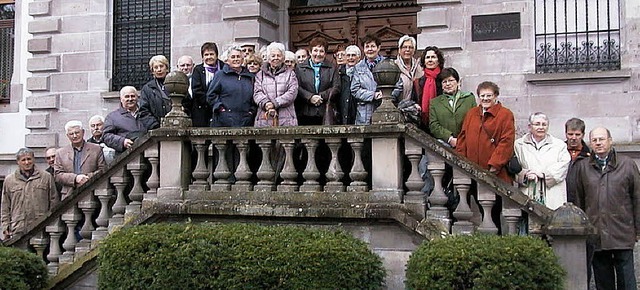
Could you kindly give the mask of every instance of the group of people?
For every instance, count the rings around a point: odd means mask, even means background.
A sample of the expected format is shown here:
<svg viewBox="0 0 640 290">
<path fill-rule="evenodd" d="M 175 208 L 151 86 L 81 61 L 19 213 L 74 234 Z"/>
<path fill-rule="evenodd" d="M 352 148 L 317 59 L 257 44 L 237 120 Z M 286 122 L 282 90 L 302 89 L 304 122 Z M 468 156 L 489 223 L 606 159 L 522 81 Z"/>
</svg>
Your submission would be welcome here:
<svg viewBox="0 0 640 290">
<path fill-rule="evenodd" d="M 589 134 L 590 148 L 582 139 L 585 133 L 585 123 L 574 117 L 565 124 L 566 142 L 548 134 L 549 118 L 541 111 L 530 115 L 527 134 L 516 139 L 514 114 L 497 100 L 501 89 L 491 81 L 480 82 L 475 93 L 462 91 L 460 75 L 455 68 L 445 67 L 445 55 L 435 46 L 426 46 L 419 58 L 414 57 L 417 47 L 415 38 L 405 35 L 398 40 L 398 55 L 394 61 L 402 74 L 392 97 L 396 103 L 404 102 L 412 112 L 417 112 L 416 124 L 444 144 L 506 182 L 517 184 L 525 194 L 554 210 L 570 200 L 582 208 L 598 230 L 598 239 L 592 243 L 593 268 L 598 289 L 607 289 L 607 285 L 635 286 L 632 249 L 640 233 L 640 176 L 634 162 L 614 151 L 609 130 L 602 128 L 593 129 Z M 338 45 L 331 62 L 328 57 L 328 42 L 320 37 L 311 40 L 308 47 L 290 53 L 282 43 L 273 42 L 257 52 L 255 45 L 230 46 L 220 55 L 217 44 L 208 41 L 201 46 L 202 63 L 195 65 L 191 56 L 179 57 L 177 68 L 188 75 L 190 83 L 189 94 L 183 104 L 195 127 L 254 127 L 347 124 L 370 125 L 372 116 L 382 97 L 372 73 L 375 66 L 386 58 L 380 54 L 381 40 L 373 34 L 362 38 L 362 48 L 354 45 Z M 73 189 L 83 184 L 113 156 L 131 147 L 137 138 L 158 127 L 162 119 L 171 109 L 171 100 L 164 81 L 170 69 L 168 58 L 158 54 L 150 59 L 149 68 L 153 77 L 140 91 L 130 85 L 120 89 L 120 107 L 103 118 L 97 115 L 90 119 L 92 137 L 85 142 L 82 122 L 69 121 L 64 128 L 71 145 L 59 149 L 49 148 L 45 155 L 51 167 L 44 172 L 34 166 L 34 152 L 23 148 L 15 155 L 19 169 L 5 180 L 2 196 L 2 231 L 6 239 L 25 230 L 27 220 L 44 214 Z M 523 169 L 519 172 L 508 172 L 507 165 L 515 156 Z M 523 229 L 527 231 L 531 228 L 524 220 Z"/>
</svg>

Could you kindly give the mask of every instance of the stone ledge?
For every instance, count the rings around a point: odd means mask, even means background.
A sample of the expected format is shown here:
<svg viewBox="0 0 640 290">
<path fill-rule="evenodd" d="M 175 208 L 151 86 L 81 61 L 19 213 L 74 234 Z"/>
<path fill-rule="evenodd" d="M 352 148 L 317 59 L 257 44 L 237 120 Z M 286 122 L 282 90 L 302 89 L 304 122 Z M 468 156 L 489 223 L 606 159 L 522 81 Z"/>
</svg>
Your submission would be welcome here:
<svg viewBox="0 0 640 290">
<path fill-rule="evenodd" d="M 532 84 L 541 86 L 564 85 L 600 84 L 607 83 L 619 83 L 630 79 L 632 74 L 631 69 L 625 69 L 614 71 L 590 72 L 562 73 L 545 73 L 525 74 L 525 81 Z"/>
<path fill-rule="evenodd" d="M 32 96 L 27 98 L 26 103 L 26 108 L 30 110 L 47 109 L 57 109 L 59 105 L 59 95 L 48 95 Z"/>
<path fill-rule="evenodd" d="M 38 2 L 33 2 L 29 3 L 28 8 L 28 12 L 30 16 L 47 16 L 51 15 L 51 1 L 36 1 Z"/>
<path fill-rule="evenodd" d="M 32 34 L 47 33 L 51 33 L 60 32 L 61 28 L 61 19 L 57 18 L 53 19 L 34 20 L 29 22 L 28 25 L 28 33 Z"/>
<path fill-rule="evenodd" d="M 51 37 L 45 37 L 43 38 L 37 38 L 29 39 L 27 42 L 27 50 L 32 53 L 36 54 L 39 53 L 50 53 L 51 51 Z"/>
<path fill-rule="evenodd" d="M 108 100 L 115 100 L 120 98 L 119 93 L 118 91 L 107 91 L 109 92 L 104 92 L 100 93 L 100 95 L 103 99 Z M 140 94 L 140 91 L 138 91 L 138 94 Z"/>
<path fill-rule="evenodd" d="M 49 76 L 36 76 L 32 77 L 28 77 L 26 83 L 26 89 L 30 91 L 48 91 L 50 88 Z"/>
<path fill-rule="evenodd" d="M 26 116 L 25 123 L 25 127 L 28 129 L 45 129 L 49 127 L 50 121 L 49 117 L 49 113 L 40 113 L 38 114 L 31 114 Z"/>
<path fill-rule="evenodd" d="M 54 133 L 30 133 L 25 136 L 25 147 L 34 148 L 45 148 L 51 146 L 57 146 L 57 140 L 58 134 Z"/>
<path fill-rule="evenodd" d="M 60 71 L 60 56 L 50 56 L 46 57 L 27 58 L 27 70 L 30 72 L 39 72 L 56 71 Z"/>
</svg>

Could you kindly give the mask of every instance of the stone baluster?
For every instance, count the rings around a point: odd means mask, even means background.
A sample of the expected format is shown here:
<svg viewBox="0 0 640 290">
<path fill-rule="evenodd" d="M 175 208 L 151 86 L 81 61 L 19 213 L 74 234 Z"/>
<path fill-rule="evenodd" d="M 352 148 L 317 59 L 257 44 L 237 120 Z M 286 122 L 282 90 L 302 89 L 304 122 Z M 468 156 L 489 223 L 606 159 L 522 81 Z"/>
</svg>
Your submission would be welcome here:
<svg viewBox="0 0 640 290">
<path fill-rule="evenodd" d="M 482 207 L 483 211 L 482 223 L 478 227 L 478 232 L 492 234 L 498 234 L 498 229 L 493 220 L 491 212 L 496 200 L 496 196 L 494 192 L 489 189 L 485 184 L 478 183 L 477 187 L 478 197 L 479 202 Z"/>
<path fill-rule="evenodd" d="M 159 154 L 158 145 L 154 145 L 145 150 L 144 155 L 148 160 L 151 165 L 151 172 L 149 177 L 147 181 L 147 185 L 149 189 L 144 195 L 143 200 L 147 200 L 152 201 L 156 200 L 157 196 L 157 189 L 160 183 L 159 176 Z"/>
<path fill-rule="evenodd" d="M 307 161 L 306 167 L 302 175 L 305 180 L 301 187 L 300 186 L 300 191 L 311 192 L 320 191 L 321 187 L 318 181 L 320 177 L 320 173 L 318 170 L 315 159 L 315 153 L 318 146 L 318 139 L 303 139 L 301 144 L 305 144 L 307 151 L 308 160 Z"/>
<path fill-rule="evenodd" d="M 227 150 L 228 148 L 226 140 L 214 139 L 213 144 L 217 151 L 218 161 L 213 174 L 215 179 L 216 179 L 211 189 L 215 191 L 229 191 L 231 188 L 231 182 L 228 180 L 231 175 L 227 161 Z"/>
<path fill-rule="evenodd" d="M 472 181 L 467 175 L 456 169 L 453 170 L 453 181 L 454 187 L 460 196 L 460 200 L 453 215 L 456 219 L 452 227 L 452 234 L 473 234 L 475 231 L 475 225 L 470 221 L 473 215 L 468 202 L 468 196 Z"/>
<path fill-rule="evenodd" d="M 77 205 L 72 205 L 62 216 L 62 220 L 65 224 L 67 229 L 66 231 L 67 235 L 62 245 L 65 251 L 63 253 L 60 257 L 59 262 L 61 264 L 68 264 L 73 263 L 74 259 L 75 252 L 75 248 L 78 241 L 76 236 L 75 229 L 76 226 L 82 217 L 78 210 Z"/>
<path fill-rule="evenodd" d="M 347 188 L 348 191 L 367 191 L 368 187 L 366 181 L 365 181 L 368 175 L 364 168 L 362 160 L 362 152 L 364 145 L 364 138 L 348 138 L 347 142 L 349 143 L 352 149 L 353 155 L 353 164 L 349 176 L 352 181 Z"/>
<path fill-rule="evenodd" d="M 214 182 L 214 176 L 211 172 L 212 172 L 213 164 L 216 164 L 215 155 L 214 150 L 215 150 L 214 146 L 207 146 L 206 149 L 207 155 L 204 157 L 208 159 L 209 168 L 208 169 L 210 172 L 210 173 L 207 180 L 210 183 L 208 184 L 213 184 Z"/>
<path fill-rule="evenodd" d="M 340 147 L 342 141 L 338 138 L 327 138 L 325 141 L 330 150 L 331 154 L 331 160 L 327 171 L 325 175 L 327 179 L 327 182 L 324 188 L 324 192 L 341 192 L 345 191 L 345 187 L 342 181 L 344 174 L 338 160 L 338 151 Z"/>
<path fill-rule="evenodd" d="M 253 187 L 255 191 L 273 191 L 275 183 L 274 180 L 275 176 L 275 172 L 272 167 L 270 160 L 270 151 L 273 145 L 271 140 L 256 140 L 256 142 L 260 148 L 262 153 L 262 159 L 261 164 L 256 174 L 259 180 L 257 184 Z M 273 149 L 277 150 L 277 147 Z"/>
<path fill-rule="evenodd" d="M 48 267 L 50 275 L 56 275 L 58 271 L 59 264 L 59 260 L 62 253 L 60 245 L 60 240 L 65 231 L 65 228 L 61 221 L 59 217 L 54 219 L 54 220 L 50 225 L 46 226 L 45 231 L 49 234 L 50 240 L 49 252 L 46 258 L 49 262 Z"/>
<path fill-rule="evenodd" d="M 36 234 L 32 237 L 29 240 L 29 244 L 35 249 L 37 256 L 44 260 L 45 259 L 44 254 L 44 252 L 49 243 L 49 239 L 44 230 L 42 230 L 42 231 Z"/>
<path fill-rule="evenodd" d="M 412 139 L 405 139 L 405 155 L 408 158 L 411 165 L 411 172 L 405 183 L 408 190 L 405 194 L 404 199 L 405 205 L 415 213 L 419 214 L 421 218 L 425 218 L 426 208 L 426 194 L 421 191 L 424 186 L 424 182 L 420 175 L 418 167 L 419 167 L 419 162 L 422 157 L 422 147 L 417 142 Z"/>
<path fill-rule="evenodd" d="M 206 157 L 208 150 L 209 144 L 203 139 L 195 139 L 191 141 L 195 148 L 198 156 L 196 166 L 194 170 L 192 175 L 194 180 L 192 184 L 189 185 L 189 191 L 206 191 L 210 189 L 210 184 L 208 181 L 210 175 L 210 171 L 207 167 L 206 162 Z"/>
<path fill-rule="evenodd" d="M 293 154 L 295 143 L 294 139 L 288 139 L 286 140 L 281 140 L 280 142 L 284 148 L 285 152 L 285 160 L 283 168 L 280 174 L 280 176 L 283 180 L 280 185 L 277 186 L 278 191 L 283 191 L 292 192 L 298 190 L 297 180 L 298 174 L 295 167 L 293 160 Z"/>
<path fill-rule="evenodd" d="M 125 213 L 125 218 L 128 218 L 140 213 L 143 198 L 145 192 L 142 186 L 142 175 L 147 168 L 147 166 L 144 162 L 142 155 L 138 155 L 131 160 L 127 165 L 127 168 L 131 174 L 133 179 L 133 186 L 129 194 L 130 203 L 126 206 Z"/>
<path fill-rule="evenodd" d="M 434 183 L 434 187 L 432 192 L 428 198 L 430 205 L 427 215 L 432 218 L 440 220 L 447 229 L 450 229 L 450 225 L 451 221 L 449 211 L 445 206 L 449 198 L 445 195 L 442 183 L 442 178 L 445 172 L 445 162 L 438 156 L 428 152 L 428 160 L 429 160 L 427 168 L 433 177 Z"/>
<path fill-rule="evenodd" d="M 250 180 L 253 174 L 250 168 L 247 160 L 248 148 L 249 140 L 234 140 L 234 144 L 239 151 L 239 163 L 234 174 L 236 181 L 232 186 L 232 191 L 249 191 L 253 190 L 253 186 Z"/>
<path fill-rule="evenodd" d="M 121 226 L 124 222 L 124 215 L 127 204 L 126 196 L 124 191 L 129 180 L 124 171 L 124 168 L 121 171 L 110 178 L 111 183 L 114 185 L 116 192 L 116 199 L 112 207 L 113 216 L 110 218 L 108 230 L 111 232 L 113 231 L 115 227 Z"/>
<path fill-rule="evenodd" d="M 97 226 L 96 230 L 92 233 L 92 247 L 97 246 L 98 242 L 106 237 L 108 233 L 109 219 L 111 218 L 112 210 L 111 212 L 110 202 L 113 197 L 114 193 L 113 187 L 112 189 L 109 184 L 110 183 L 106 182 L 96 188 L 94 192 L 96 196 L 100 202 L 100 211 L 98 216 L 95 221 Z"/>
<path fill-rule="evenodd" d="M 504 218 L 506 224 L 506 228 L 503 228 L 502 234 L 505 235 L 509 234 L 514 235 L 518 234 L 518 224 L 522 215 L 522 211 L 515 202 L 508 198 L 502 198 L 502 214 Z"/>
<path fill-rule="evenodd" d="M 81 253 L 86 253 L 91 249 L 91 245 L 92 235 L 95 229 L 92 217 L 94 213 L 98 207 L 98 203 L 95 199 L 93 191 L 89 191 L 78 203 L 78 207 L 84 216 L 84 222 L 80 231 L 80 235 L 82 238 L 76 246 L 76 252 Z"/>
</svg>

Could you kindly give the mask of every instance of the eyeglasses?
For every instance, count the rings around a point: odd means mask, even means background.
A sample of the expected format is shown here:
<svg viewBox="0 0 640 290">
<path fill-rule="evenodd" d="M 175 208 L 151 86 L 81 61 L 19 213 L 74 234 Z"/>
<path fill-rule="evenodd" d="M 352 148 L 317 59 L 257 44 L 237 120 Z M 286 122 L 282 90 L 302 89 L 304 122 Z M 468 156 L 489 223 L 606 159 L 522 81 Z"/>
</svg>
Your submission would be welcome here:
<svg viewBox="0 0 640 290">
<path fill-rule="evenodd" d="M 491 98 L 495 96 L 494 94 L 483 94 L 478 96 L 481 98 Z"/>
<path fill-rule="evenodd" d="M 189 67 L 193 66 L 193 64 L 185 63 L 184 64 L 180 64 L 177 66 L 182 67 Z"/>
<path fill-rule="evenodd" d="M 48 160 L 54 160 L 55 159 L 55 155 L 51 156 L 46 156 L 45 159 Z"/>
<path fill-rule="evenodd" d="M 258 66 L 260 65 L 256 62 L 250 62 L 246 64 L 249 66 Z"/>
<path fill-rule="evenodd" d="M 442 80 L 442 84 L 446 84 L 453 83 L 457 82 L 457 80 L 453 79 L 445 79 L 447 80 Z"/>
</svg>

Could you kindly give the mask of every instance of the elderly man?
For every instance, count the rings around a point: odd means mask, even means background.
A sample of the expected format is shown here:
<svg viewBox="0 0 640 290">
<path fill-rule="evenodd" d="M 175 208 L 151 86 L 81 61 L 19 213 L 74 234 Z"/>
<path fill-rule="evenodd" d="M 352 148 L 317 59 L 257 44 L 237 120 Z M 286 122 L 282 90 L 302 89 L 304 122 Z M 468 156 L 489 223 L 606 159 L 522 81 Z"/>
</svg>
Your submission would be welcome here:
<svg viewBox="0 0 640 290">
<path fill-rule="evenodd" d="M 192 57 L 188 55 L 182 55 L 178 60 L 177 64 L 177 68 L 184 73 L 190 78 L 193 71 L 194 65 L 194 63 Z"/>
<path fill-rule="evenodd" d="M 574 173 L 572 169 L 574 164 L 579 160 L 590 156 L 590 150 L 589 148 L 583 139 L 586 127 L 584 121 L 578 118 L 570 118 L 565 124 L 565 133 L 567 149 L 571 157 L 571 161 L 567 175 L 567 180 L 572 180 L 572 176 Z M 571 191 L 567 183 L 567 201 L 570 202 L 575 203 L 575 193 Z"/>
<path fill-rule="evenodd" d="M 593 256 L 592 265 L 597 289 L 636 289 L 636 282 L 633 249 L 640 236 L 640 175 L 636 163 L 631 159 L 618 153 L 612 146 L 613 141 L 609 130 L 603 127 L 599 127 L 592 130 L 589 135 L 590 144 L 593 152 L 591 156 L 581 159 L 574 164 L 575 175 L 574 180 L 570 180 L 571 187 L 575 189 L 577 205 L 585 210 L 587 216 L 597 230 L 597 235 L 594 242 L 595 250 Z"/>
<path fill-rule="evenodd" d="M 16 160 L 18 165 L 18 169 L 4 180 L 1 200 L 0 221 L 4 238 L 8 239 L 25 233 L 30 224 L 47 213 L 52 208 L 58 203 L 59 199 L 55 186 L 54 178 L 47 172 L 39 169 L 34 163 L 34 153 L 31 149 L 23 148 L 16 153 Z"/>
<path fill-rule="evenodd" d="M 62 192 L 62 199 L 66 198 L 72 190 L 84 184 L 94 175 L 105 166 L 105 161 L 102 149 L 99 145 L 91 143 L 85 142 L 84 137 L 85 130 L 81 121 L 74 120 L 66 123 L 65 128 L 66 135 L 70 142 L 70 144 L 59 149 L 56 153 L 56 157 L 54 165 L 55 180 L 63 185 Z"/>
<path fill-rule="evenodd" d="M 54 167 L 53 167 L 55 160 L 56 155 L 57 147 L 47 147 L 45 150 L 45 159 L 48 165 L 50 165 L 44 170 L 47 171 L 53 178 L 54 174 Z M 56 182 L 56 192 L 58 195 L 60 194 L 62 189 L 62 185 L 60 183 Z"/>
<path fill-rule="evenodd" d="M 115 157 L 115 150 L 109 147 L 104 143 L 103 138 L 104 117 L 100 115 L 94 115 L 89 119 L 90 131 L 92 136 L 86 142 L 97 144 L 102 147 L 103 153 L 105 158 L 105 162 L 108 164 L 112 162 Z"/>
<path fill-rule="evenodd" d="M 298 65 L 307 61 L 309 57 L 309 54 L 307 50 L 303 48 L 299 48 L 295 53 L 296 58 Z"/>
<path fill-rule="evenodd" d="M 156 119 L 151 115 L 146 112 L 139 111 L 138 102 L 138 97 L 136 88 L 132 86 L 125 86 L 120 91 L 120 97 L 121 107 L 107 115 L 105 122 L 104 135 L 105 144 L 120 153 L 131 147 L 137 138 L 145 134 L 149 130 L 157 128 L 159 125 Z"/>
<path fill-rule="evenodd" d="M 249 56 L 250 55 L 255 53 L 255 44 L 248 43 L 244 43 L 246 44 L 241 45 L 241 49 L 243 53 L 243 58 L 245 58 Z"/>
</svg>

